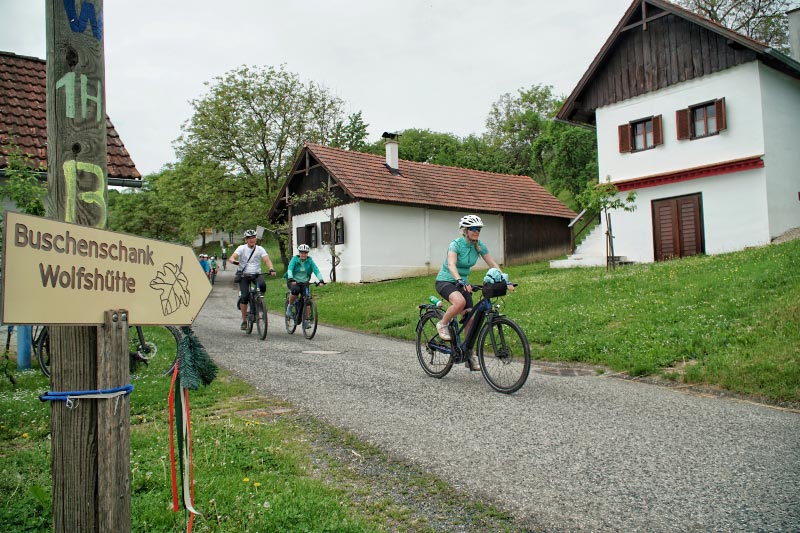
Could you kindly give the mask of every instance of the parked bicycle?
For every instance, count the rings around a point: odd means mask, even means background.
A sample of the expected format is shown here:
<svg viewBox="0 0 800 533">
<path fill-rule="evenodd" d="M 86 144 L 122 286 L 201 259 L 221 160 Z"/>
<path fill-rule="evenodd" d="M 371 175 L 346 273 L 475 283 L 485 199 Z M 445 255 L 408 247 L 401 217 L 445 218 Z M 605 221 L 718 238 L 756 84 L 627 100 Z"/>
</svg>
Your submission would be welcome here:
<svg viewBox="0 0 800 533">
<path fill-rule="evenodd" d="M 487 383 L 496 391 L 507 394 L 514 393 L 523 386 L 529 375 L 531 364 L 529 343 L 522 329 L 512 320 L 500 313 L 500 303 L 493 303 L 492 299 L 506 294 L 507 288 L 505 281 L 482 286 L 472 285 L 473 291 L 482 291 L 482 298 L 461 322 L 452 319 L 450 326 L 451 341 L 445 341 L 438 336 L 436 324 L 444 314 L 441 308 L 434 303 L 418 305 L 420 318 L 416 327 L 416 349 L 419 362 L 425 372 L 434 378 L 442 378 L 450 371 L 453 365 L 466 362 L 474 349 L 480 365 L 480 370 Z"/>
<path fill-rule="evenodd" d="M 182 337 L 180 330 L 174 326 L 163 326 L 175 340 L 175 351 L 167 350 L 168 354 L 159 356 L 158 346 L 151 339 L 146 337 L 142 326 L 136 326 L 130 329 L 129 369 L 132 374 L 136 372 L 137 368 L 141 364 L 151 367 L 159 373 L 165 375 L 171 375 L 174 369 L 178 345 Z M 38 327 L 38 334 L 33 345 L 40 369 L 45 376 L 50 376 L 50 338 L 48 325 Z"/>
<path fill-rule="evenodd" d="M 292 317 L 285 316 L 285 324 L 287 332 L 290 334 L 294 333 L 298 325 L 301 325 L 302 332 L 306 339 L 312 339 L 315 335 L 318 323 L 318 315 L 316 303 L 313 299 L 309 283 L 297 283 L 302 289 L 295 302 L 295 311 Z M 284 306 L 289 307 L 289 297 L 291 292 L 287 290 Z M 324 283 L 318 281 L 313 283 L 316 287 Z"/>
<path fill-rule="evenodd" d="M 251 334 L 255 323 L 260 340 L 264 340 L 267 336 L 268 330 L 268 319 L 263 295 L 262 296 L 255 279 L 251 279 L 248 284 L 249 290 L 248 308 L 246 317 L 247 325 L 245 330 L 247 334 Z"/>
</svg>

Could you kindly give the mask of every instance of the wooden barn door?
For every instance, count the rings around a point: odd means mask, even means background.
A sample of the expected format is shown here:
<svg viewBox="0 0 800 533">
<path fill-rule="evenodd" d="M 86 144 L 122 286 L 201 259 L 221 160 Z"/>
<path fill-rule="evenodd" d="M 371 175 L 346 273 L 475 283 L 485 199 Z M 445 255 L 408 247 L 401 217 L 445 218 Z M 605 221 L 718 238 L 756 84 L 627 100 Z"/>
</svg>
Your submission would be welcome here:
<svg viewBox="0 0 800 533">
<path fill-rule="evenodd" d="M 675 258 L 685 257 L 704 253 L 704 245 L 701 194 L 652 201 L 652 208 L 655 254 L 655 260 L 660 261 Z"/>
</svg>

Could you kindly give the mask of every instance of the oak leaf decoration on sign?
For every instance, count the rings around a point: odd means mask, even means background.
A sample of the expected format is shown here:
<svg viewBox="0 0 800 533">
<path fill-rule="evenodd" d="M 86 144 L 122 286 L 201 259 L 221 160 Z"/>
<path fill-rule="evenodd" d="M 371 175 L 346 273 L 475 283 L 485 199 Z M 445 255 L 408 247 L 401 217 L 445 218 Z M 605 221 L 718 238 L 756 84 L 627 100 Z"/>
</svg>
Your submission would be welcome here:
<svg viewBox="0 0 800 533">
<path fill-rule="evenodd" d="M 150 281 L 150 287 L 161 292 L 160 296 L 163 314 L 166 316 L 175 312 L 183 306 L 188 306 L 190 299 L 190 293 L 188 289 L 188 280 L 186 276 L 182 271 L 183 258 L 181 258 L 181 264 L 165 263 L 162 270 L 157 272 L 156 277 Z"/>
</svg>

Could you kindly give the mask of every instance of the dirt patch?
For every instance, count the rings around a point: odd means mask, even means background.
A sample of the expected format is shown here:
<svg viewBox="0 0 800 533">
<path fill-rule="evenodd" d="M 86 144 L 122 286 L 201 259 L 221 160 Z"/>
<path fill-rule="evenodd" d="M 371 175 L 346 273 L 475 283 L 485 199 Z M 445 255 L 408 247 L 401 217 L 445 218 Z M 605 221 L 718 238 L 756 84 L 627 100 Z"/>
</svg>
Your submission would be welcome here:
<svg viewBox="0 0 800 533">
<path fill-rule="evenodd" d="M 772 244 L 778 244 L 798 239 L 800 239 L 800 228 L 795 228 L 785 232 L 781 235 L 772 240 Z"/>
</svg>

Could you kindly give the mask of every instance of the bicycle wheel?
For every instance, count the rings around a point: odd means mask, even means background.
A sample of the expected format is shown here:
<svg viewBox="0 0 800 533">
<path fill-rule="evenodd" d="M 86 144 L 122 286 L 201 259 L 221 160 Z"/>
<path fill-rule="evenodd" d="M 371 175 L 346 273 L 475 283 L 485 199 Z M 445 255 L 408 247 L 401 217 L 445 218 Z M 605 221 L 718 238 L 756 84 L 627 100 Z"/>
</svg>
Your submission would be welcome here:
<svg viewBox="0 0 800 533">
<path fill-rule="evenodd" d="M 521 388 L 528 378 L 531 366 L 530 349 L 526 336 L 520 327 L 513 321 L 505 317 L 495 317 L 481 328 L 476 348 L 482 374 L 491 387 L 499 392 L 509 394 L 514 392 Z"/>
<path fill-rule="evenodd" d="M 297 325 L 296 320 L 295 322 L 294 316 L 290 317 L 285 315 L 285 325 L 287 333 L 292 334 L 295 332 Z M 284 311 L 289 305 L 289 296 L 291 292 L 287 291 L 285 300 L 284 305 Z"/>
<path fill-rule="evenodd" d="M 50 377 L 50 372 L 49 368 L 50 366 L 49 337 L 49 330 L 47 326 L 43 326 L 40 331 L 35 346 L 35 350 L 41 371 L 45 376 Z"/>
<path fill-rule="evenodd" d="M 177 358 L 177 352 L 180 341 L 183 335 L 176 326 L 150 326 L 144 327 L 136 326 L 130 328 L 130 340 L 131 374 L 137 377 L 171 375 L 174 369 Z M 145 340 L 145 346 L 141 346 L 138 329 L 142 329 L 142 335 Z"/>
<path fill-rule="evenodd" d="M 259 297 L 256 299 L 255 318 L 259 337 L 262 341 L 267 337 L 268 329 L 268 320 L 263 297 Z"/>
<path fill-rule="evenodd" d="M 436 324 L 441 318 L 441 313 L 429 312 L 421 317 L 416 329 L 416 348 L 418 360 L 424 371 L 430 376 L 437 378 L 442 378 L 450 371 L 453 365 L 451 342 L 442 340 L 438 335 Z"/>
<path fill-rule="evenodd" d="M 305 317 L 302 325 L 303 333 L 306 339 L 312 339 L 316 333 L 318 316 L 316 302 L 312 299 L 307 299 L 305 302 L 304 318 Z M 305 328 L 307 322 L 309 327 Z"/>
</svg>

